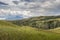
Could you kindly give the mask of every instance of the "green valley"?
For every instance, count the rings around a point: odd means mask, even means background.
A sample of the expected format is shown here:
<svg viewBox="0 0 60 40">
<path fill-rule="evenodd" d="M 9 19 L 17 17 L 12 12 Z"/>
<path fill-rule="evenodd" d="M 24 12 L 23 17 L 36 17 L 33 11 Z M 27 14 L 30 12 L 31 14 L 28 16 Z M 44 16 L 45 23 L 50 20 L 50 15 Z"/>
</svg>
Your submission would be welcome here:
<svg viewBox="0 0 60 40">
<path fill-rule="evenodd" d="M 0 40 L 60 40 L 60 16 L 55 16 L 57 17 L 53 16 L 55 17 L 51 16 L 52 17 L 48 16 L 45 16 L 47 17 L 40 16 L 42 17 L 36 17 L 24 19 L 20 20 L 10 21 L 4 20 L 0 20 Z"/>
</svg>

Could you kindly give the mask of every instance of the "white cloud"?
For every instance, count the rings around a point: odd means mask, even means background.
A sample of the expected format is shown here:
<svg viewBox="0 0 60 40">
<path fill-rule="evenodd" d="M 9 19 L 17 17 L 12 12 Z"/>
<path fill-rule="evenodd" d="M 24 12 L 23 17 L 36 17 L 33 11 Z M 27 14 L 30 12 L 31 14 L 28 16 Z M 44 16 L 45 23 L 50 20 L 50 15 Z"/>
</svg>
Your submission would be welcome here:
<svg viewBox="0 0 60 40">
<path fill-rule="evenodd" d="M 2 2 L 6 3 L 10 5 L 14 5 L 13 1 L 12 3 L 13 0 L 0 0 Z"/>
<path fill-rule="evenodd" d="M 24 1 L 19 0 L 21 1 L 17 0 L 14 1 L 19 1 L 19 3 L 17 5 L 12 2 L 13 1 L 15 0 L 0 0 L 1 1 L 5 2 L 9 4 L 9 8 L 5 9 L 7 10 L 4 9 L 4 11 L 8 11 L 6 12 L 8 13 L 4 12 L 4 15 L 8 15 L 6 14 L 11 15 L 23 15 L 23 17 L 30 17 L 34 16 L 47 15 L 47 16 L 50 15 L 60 15 L 60 0 L 33 0 L 29 1 L 29 0 L 28 1 L 22 0 Z M 1 15 L 1 10 L 0 13 Z M 10 12 L 9 10 L 10 8 Z M 31 1 L 32 1 L 32 2 L 31 3 Z M 15 5 L 15 6 L 14 7 L 14 5 Z M 18 11 L 20 12 L 17 12 Z M 15 12 L 15 13 L 14 14 L 14 12 Z"/>
<path fill-rule="evenodd" d="M 30 15 L 30 11 L 25 11 L 27 10 L 21 11 L 23 10 L 17 11 L 19 10 L 15 10 L 7 9 L 9 10 L 4 9 L 0 9 L 0 15 L 6 15 L 4 16 L 11 15 L 16 15 L 14 16 L 19 15 L 28 16 L 32 16 Z"/>
<path fill-rule="evenodd" d="M 0 18 L 0 20 L 6 20 L 6 18 Z"/>
</svg>

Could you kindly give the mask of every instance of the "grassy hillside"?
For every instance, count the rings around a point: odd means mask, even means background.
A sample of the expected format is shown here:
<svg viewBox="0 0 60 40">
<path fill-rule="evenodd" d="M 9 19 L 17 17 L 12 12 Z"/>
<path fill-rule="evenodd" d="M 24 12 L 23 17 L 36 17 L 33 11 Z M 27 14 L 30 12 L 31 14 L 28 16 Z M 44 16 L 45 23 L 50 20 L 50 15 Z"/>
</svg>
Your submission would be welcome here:
<svg viewBox="0 0 60 40">
<path fill-rule="evenodd" d="M 9 22 L 0 20 L 0 26 L 2 27 L 6 26 L 5 27 L 13 26 L 11 27 L 16 27 L 18 25 L 15 25 Z"/>
<path fill-rule="evenodd" d="M 41 16 L 39 17 L 28 18 L 26 19 L 20 20 L 12 21 L 12 23 L 17 25 L 20 26 L 29 26 L 34 27 L 40 29 L 53 29 L 59 27 L 60 27 L 60 16 Z"/>
<path fill-rule="evenodd" d="M 60 33 L 60 27 L 54 29 L 50 29 L 49 31 L 57 33 Z"/>
<path fill-rule="evenodd" d="M 0 21 L 0 40 L 60 40 L 60 34 L 54 32 L 43 30 L 38 30 L 38 29 L 26 26 L 21 27 L 17 26 L 15 26 L 15 25 L 5 21 Z"/>
</svg>

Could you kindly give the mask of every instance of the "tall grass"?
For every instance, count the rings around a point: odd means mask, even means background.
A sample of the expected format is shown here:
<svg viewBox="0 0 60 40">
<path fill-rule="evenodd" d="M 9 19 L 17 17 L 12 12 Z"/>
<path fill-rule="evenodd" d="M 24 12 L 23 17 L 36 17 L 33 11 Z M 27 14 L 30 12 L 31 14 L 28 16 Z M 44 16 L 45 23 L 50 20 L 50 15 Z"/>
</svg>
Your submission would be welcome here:
<svg viewBox="0 0 60 40">
<path fill-rule="evenodd" d="M 0 22 L 0 40 L 60 40 L 60 34 L 48 31 L 40 30 L 35 29 L 37 28 L 27 27 L 29 26 L 25 27 L 26 26 L 22 27 L 16 26 L 7 22 Z"/>
<path fill-rule="evenodd" d="M 46 31 L 41 30 L 39 31 L 33 28 L 27 27 L 22 27 L 18 28 L 20 27 L 16 28 L 12 27 L 8 27 L 2 28 L 1 26 L 0 31 L 0 40 L 60 40 L 60 34 L 58 34 Z"/>
</svg>

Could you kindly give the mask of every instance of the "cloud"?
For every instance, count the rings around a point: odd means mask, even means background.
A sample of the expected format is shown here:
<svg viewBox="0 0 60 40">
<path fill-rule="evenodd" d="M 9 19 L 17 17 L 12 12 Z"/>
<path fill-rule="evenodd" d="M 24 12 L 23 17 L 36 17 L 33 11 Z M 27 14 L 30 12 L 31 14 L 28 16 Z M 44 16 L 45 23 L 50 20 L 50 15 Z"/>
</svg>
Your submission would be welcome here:
<svg viewBox="0 0 60 40">
<path fill-rule="evenodd" d="M 6 20 L 6 18 L 0 18 L 0 20 Z"/>
<path fill-rule="evenodd" d="M 19 18 L 18 17 L 26 18 L 31 16 L 30 13 L 30 11 L 22 10 L 18 11 L 20 10 L 16 10 L 12 9 L 14 10 L 8 9 L 9 10 L 4 9 L 0 9 L 0 17 L 5 17 L 12 18 L 13 15 L 13 19 L 15 17 Z"/>
<path fill-rule="evenodd" d="M 3 5 L 8 5 L 8 4 L 1 2 L 0 1 L 0 6 Z"/>
<path fill-rule="evenodd" d="M 10 5 L 14 5 L 15 4 L 11 1 L 13 0 L 0 0 L 2 2 L 6 3 Z"/>
<path fill-rule="evenodd" d="M 3 12 L 3 14 L 2 13 L 0 13 L 2 15 L 4 14 L 5 16 L 8 15 L 10 17 L 9 15 L 14 15 L 14 18 L 15 16 L 22 16 L 23 18 L 33 17 L 33 16 L 51 16 L 51 15 L 60 15 L 60 0 L 4 0 L 4 1 L 3 0 L 0 0 L 1 1 L 5 2 L 9 4 L 8 6 L 3 6 L 3 7 L 0 7 L 0 9 L 3 9 L 4 11 L 7 11 L 7 12 Z M 17 11 L 19 11 L 18 13 Z M 15 1 L 13 2 L 13 1 Z M 9 11 L 9 10 L 11 10 Z M 14 12 L 16 12 L 14 13 Z M 1 12 L 1 11 L 0 11 Z"/>
</svg>

